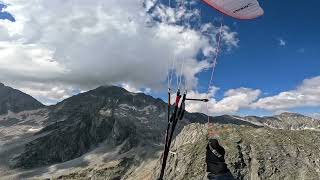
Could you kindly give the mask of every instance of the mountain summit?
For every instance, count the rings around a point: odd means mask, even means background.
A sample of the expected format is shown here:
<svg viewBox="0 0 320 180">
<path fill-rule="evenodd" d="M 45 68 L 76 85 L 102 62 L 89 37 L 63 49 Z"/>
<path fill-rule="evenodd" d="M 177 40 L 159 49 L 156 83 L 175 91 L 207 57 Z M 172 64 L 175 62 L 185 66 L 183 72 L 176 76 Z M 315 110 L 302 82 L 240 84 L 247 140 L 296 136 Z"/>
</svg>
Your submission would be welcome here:
<svg viewBox="0 0 320 180">
<path fill-rule="evenodd" d="M 0 83 L 0 115 L 5 114 L 9 111 L 17 113 L 22 111 L 39 109 L 40 108 L 44 107 L 45 106 L 29 95 L 24 93 L 20 91 L 4 85 L 3 83 Z"/>
<path fill-rule="evenodd" d="M 63 162 L 77 158 L 95 148 L 101 143 L 105 142 L 107 147 L 114 150 L 119 147 L 123 153 L 135 147 L 148 145 L 161 142 L 166 123 L 166 105 L 163 101 L 141 93 L 132 93 L 122 88 L 114 86 L 102 86 L 93 90 L 73 96 L 51 107 L 48 120 L 51 124 L 46 127 L 36 134 L 42 136 L 27 144 L 25 150 L 17 159 L 16 167 L 28 168 L 39 167 L 45 165 Z M 179 124 L 186 124 L 186 122 L 182 122 Z"/>
<path fill-rule="evenodd" d="M 44 179 L 55 177 L 62 179 L 154 179 L 157 175 L 163 147 L 163 143 L 167 121 L 166 115 L 167 105 L 164 101 L 142 93 L 135 93 L 129 92 L 123 88 L 114 86 L 102 86 L 97 88 L 71 97 L 55 105 L 36 110 L 11 113 L 2 116 L 3 122 L 7 122 L 0 132 L 8 134 L 5 138 L 0 137 L 0 176 L 4 174 L 4 179 L 26 179 L 38 176 Z M 263 117 L 249 116 L 245 117 L 225 115 L 211 118 L 214 127 L 227 151 L 227 162 L 233 173 L 239 179 L 269 179 L 266 177 L 273 177 L 270 179 L 282 179 L 287 172 L 294 172 L 298 174 L 302 166 L 307 167 L 300 172 L 305 173 L 304 178 L 317 176 L 318 161 L 312 161 L 319 158 L 319 120 L 292 113 L 285 113 L 277 116 Z M 167 179 L 199 179 L 206 174 L 204 170 L 204 153 L 207 134 L 207 116 L 200 113 L 186 113 L 184 118 L 178 124 L 175 139 L 171 148 L 169 162 L 166 174 Z M 20 97 L 35 101 L 32 97 L 3 85 L 0 89 L 18 93 Z M 17 104 L 21 99 L 7 97 L 12 95 L 8 92 L 5 99 L 12 104 Z M 6 173 L 16 167 L 16 173 Z M 300 176 L 293 174 L 290 179 Z M 21 129 L 27 130 L 25 135 Z M 9 106 L 11 111 L 15 110 Z M 184 132 L 180 133 L 184 127 Z"/>
</svg>

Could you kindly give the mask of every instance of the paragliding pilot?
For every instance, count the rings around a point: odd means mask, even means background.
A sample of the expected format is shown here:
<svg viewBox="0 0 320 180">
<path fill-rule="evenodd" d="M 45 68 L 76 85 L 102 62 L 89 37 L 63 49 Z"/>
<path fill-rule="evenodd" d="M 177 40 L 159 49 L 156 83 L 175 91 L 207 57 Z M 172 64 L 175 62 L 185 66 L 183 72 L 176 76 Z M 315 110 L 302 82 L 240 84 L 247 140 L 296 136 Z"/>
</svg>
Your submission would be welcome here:
<svg viewBox="0 0 320 180">
<path fill-rule="evenodd" d="M 208 180 L 235 180 L 235 179 L 228 168 L 224 158 L 225 154 L 225 150 L 219 143 L 217 139 L 210 139 L 208 142 L 206 149 L 206 162 L 207 166 Z"/>
</svg>

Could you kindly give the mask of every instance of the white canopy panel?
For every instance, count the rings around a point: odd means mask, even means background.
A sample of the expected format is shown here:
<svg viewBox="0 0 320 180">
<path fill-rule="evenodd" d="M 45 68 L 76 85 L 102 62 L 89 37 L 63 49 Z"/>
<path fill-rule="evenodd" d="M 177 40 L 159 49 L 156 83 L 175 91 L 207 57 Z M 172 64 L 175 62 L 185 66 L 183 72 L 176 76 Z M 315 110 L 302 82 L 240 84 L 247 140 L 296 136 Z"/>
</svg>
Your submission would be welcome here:
<svg viewBox="0 0 320 180">
<path fill-rule="evenodd" d="M 263 9 L 260 6 L 258 1 L 256 0 L 203 0 L 205 3 L 223 13 L 229 16 L 239 19 L 253 19 L 263 15 L 264 13 Z"/>
</svg>

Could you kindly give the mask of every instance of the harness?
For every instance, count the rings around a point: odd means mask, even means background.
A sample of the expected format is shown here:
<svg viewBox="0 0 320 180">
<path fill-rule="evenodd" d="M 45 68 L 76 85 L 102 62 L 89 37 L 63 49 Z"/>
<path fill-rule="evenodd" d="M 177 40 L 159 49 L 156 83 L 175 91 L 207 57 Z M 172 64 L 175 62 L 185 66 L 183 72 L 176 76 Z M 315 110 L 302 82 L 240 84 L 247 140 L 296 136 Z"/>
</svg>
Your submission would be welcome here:
<svg viewBox="0 0 320 180">
<path fill-rule="evenodd" d="M 211 148 L 213 147 L 209 144 L 208 143 L 210 151 L 219 158 L 222 158 L 224 156 L 219 153 L 213 148 Z"/>
</svg>

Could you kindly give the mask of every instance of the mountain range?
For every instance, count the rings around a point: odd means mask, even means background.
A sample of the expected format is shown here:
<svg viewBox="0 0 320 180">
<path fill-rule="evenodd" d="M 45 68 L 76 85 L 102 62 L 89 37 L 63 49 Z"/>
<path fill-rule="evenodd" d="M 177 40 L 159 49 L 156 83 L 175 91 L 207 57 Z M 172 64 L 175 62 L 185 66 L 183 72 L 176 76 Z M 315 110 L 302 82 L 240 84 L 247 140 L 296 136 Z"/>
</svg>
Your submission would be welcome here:
<svg viewBox="0 0 320 180">
<path fill-rule="evenodd" d="M 73 96 L 53 106 L 45 106 L 30 96 L 22 92 L 0 84 L 0 175 L 5 179 L 44 179 L 48 178 L 73 179 L 156 179 L 162 150 L 166 125 L 166 111 L 167 105 L 164 101 L 142 93 L 132 93 L 120 87 L 112 86 L 102 86 L 90 91 Z M 267 117 L 248 116 L 244 117 L 228 115 L 211 117 L 217 132 L 219 132 L 221 142 L 226 146 L 228 164 L 234 175 L 239 179 L 266 179 L 310 177 L 320 177 L 320 157 L 318 136 L 320 127 L 320 120 L 294 113 L 284 113 L 279 115 Z M 186 113 L 185 118 L 179 122 L 172 148 L 175 152 L 171 154 L 167 171 L 167 179 L 201 179 L 205 176 L 203 159 L 206 136 L 206 128 L 207 116 L 200 113 Z M 193 173 L 188 172 L 191 168 Z M 288 175 L 289 170 L 292 175 Z"/>
</svg>

